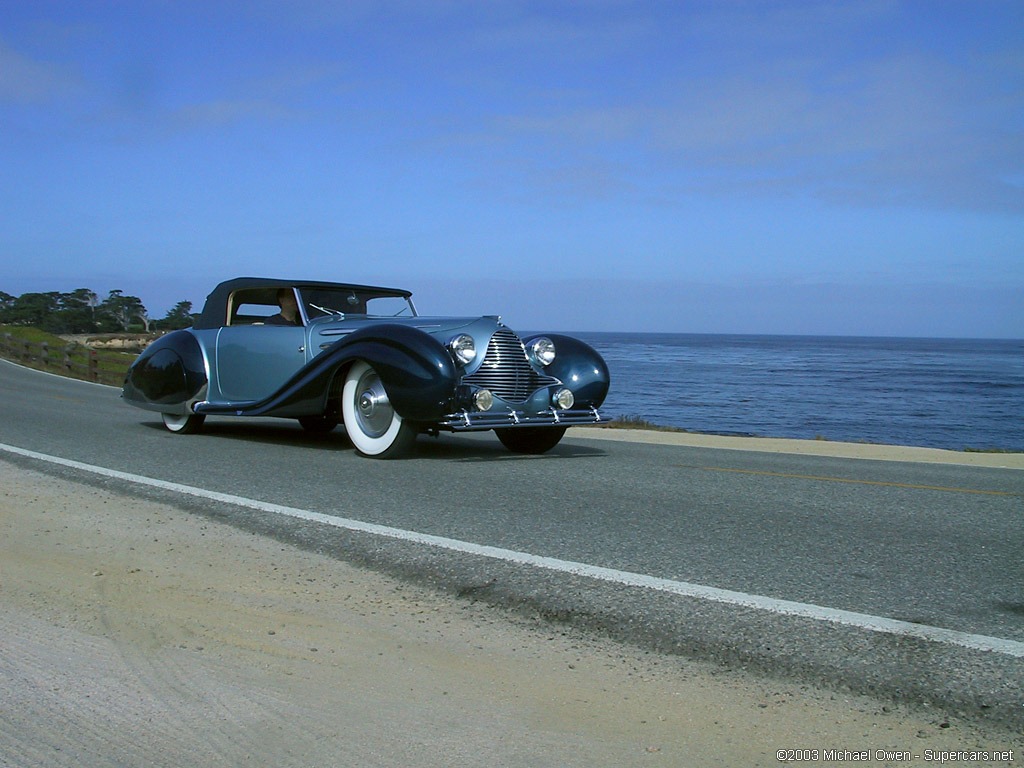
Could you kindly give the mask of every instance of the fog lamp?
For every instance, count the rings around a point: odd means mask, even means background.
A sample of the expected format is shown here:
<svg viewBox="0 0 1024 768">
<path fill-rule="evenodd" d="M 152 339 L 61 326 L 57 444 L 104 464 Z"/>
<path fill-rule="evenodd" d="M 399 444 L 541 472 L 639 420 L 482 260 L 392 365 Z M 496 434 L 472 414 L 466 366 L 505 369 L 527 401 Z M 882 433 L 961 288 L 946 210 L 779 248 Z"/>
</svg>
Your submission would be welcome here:
<svg viewBox="0 0 1024 768">
<path fill-rule="evenodd" d="M 570 389 L 564 388 L 557 391 L 552 398 L 553 405 L 558 408 L 563 410 L 571 408 L 574 403 L 574 396 Z"/>
<path fill-rule="evenodd" d="M 475 408 L 480 411 L 486 411 L 490 409 L 493 404 L 493 395 L 488 389 L 481 389 L 474 393 L 472 400 Z"/>
</svg>

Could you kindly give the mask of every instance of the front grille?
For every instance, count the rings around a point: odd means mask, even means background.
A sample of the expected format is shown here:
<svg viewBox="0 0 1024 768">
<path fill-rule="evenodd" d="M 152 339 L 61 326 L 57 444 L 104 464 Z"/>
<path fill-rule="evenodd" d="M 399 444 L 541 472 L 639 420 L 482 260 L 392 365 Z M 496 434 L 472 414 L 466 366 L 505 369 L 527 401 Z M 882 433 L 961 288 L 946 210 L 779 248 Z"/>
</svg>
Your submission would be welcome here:
<svg viewBox="0 0 1024 768">
<path fill-rule="evenodd" d="M 555 378 L 538 374 L 529 363 L 523 343 L 515 333 L 507 329 L 499 329 L 493 335 L 488 345 L 487 352 L 479 369 L 472 374 L 464 377 L 463 383 L 490 390 L 497 397 L 508 402 L 523 402 L 540 387 L 559 383 Z"/>
</svg>

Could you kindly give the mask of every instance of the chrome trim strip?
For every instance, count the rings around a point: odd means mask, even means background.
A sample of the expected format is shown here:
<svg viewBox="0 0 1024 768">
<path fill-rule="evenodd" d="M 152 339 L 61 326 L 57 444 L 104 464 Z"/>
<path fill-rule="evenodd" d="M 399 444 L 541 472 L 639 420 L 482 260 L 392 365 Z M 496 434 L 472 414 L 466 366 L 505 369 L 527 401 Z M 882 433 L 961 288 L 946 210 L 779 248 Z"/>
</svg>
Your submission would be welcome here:
<svg viewBox="0 0 1024 768">
<path fill-rule="evenodd" d="M 453 431 L 465 431 L 537 426 L 563 426 L 600 424 L 610 420 L 600 415 L 596 408 L 592 407 L 588 409 L 557 411 L 553 409 L 530 415 L 524 412 L 511 410 L 507 411 L 469 413 L 466 409 L 446 416 L 437 422 L 439 427 Z"/>
</svg>

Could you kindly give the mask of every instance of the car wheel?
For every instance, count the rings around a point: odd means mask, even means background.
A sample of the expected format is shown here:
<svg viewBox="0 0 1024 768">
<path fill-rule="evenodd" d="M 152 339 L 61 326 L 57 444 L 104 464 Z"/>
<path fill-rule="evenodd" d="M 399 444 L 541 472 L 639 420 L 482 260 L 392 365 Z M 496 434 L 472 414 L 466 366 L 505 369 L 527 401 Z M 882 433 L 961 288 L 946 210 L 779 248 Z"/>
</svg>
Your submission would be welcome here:
<svg viewBox="0 0 1024 768">
<path fill-rule="evenodd" d="M 183 415 L 178 415 L 167 413 L 161 413 L 163 421 L 166 428 L 172 432 L 182 434 L 194 434 L 201 431 L 206 416 L 201 414 Z"/>
<path fill-rule="evenodd" d="M 348 436 L 359 453 L 365 456 L 376 458 L 396 458 L 408 452 L 416 438 L 417 430 L 411 423 L 404 421 L 391 405 L 379 376 L 370 365 L 358 360 L 350 369 L 346 377 L 342 394 L 342 416 Z"/>
<path fill-rule="evenodd" d="M 499 439 L 505 447 L 516 453 L 527 454 L 542 454 L 548 451 L 558 444 L 566 432 L 566 427 L 521 427 L 517 428 L 497 429 L 495 431 Z"/>
<path fill-rule="evenodd" d="M 298 421 L 304 431 L 316 435 L 325 435 L 332 431 L 339 423 L 339 419 L 323 415 L 318 416 L 311 416 L 299 417 Z"/>
</svg>

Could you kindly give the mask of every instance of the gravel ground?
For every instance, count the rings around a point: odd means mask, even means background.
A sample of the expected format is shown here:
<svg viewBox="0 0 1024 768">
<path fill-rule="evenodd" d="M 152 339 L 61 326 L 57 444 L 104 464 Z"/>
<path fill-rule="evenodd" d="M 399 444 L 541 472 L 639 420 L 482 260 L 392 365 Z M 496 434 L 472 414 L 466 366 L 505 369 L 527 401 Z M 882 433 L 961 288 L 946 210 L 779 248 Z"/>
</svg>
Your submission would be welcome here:
<svg viewBox="0 0 1024 768">
<path fill-rule="evenodd" d="M 778 749 L 816 750 L 820 765 L 829 750 L 867 751 L 873 765 L 937 764 L 942 751 L 1013 750 L 1013 760 L 949 760 L 946 765 L 1024 765 L 1024 740 L 988 726 L 864 698 L 758 678 L 741 671 L 652 654 L 423 589 L 159 504 L 41 474 L 0 460 L 0 764 L 4 766 L 334 766 L 776 766 Z M 884 761 L 877 750 L 911 752 L 912 759 Z"/>
</svg>

